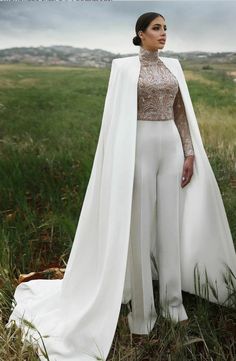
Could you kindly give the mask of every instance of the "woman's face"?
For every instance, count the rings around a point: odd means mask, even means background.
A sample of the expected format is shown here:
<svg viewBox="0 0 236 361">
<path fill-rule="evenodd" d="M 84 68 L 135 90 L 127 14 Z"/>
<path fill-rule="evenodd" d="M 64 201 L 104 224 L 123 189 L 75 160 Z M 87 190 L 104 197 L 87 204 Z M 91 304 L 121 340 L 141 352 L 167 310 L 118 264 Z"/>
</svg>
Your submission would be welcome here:
<svg viewBox="0 0 236 361">
<path fill-rule="evenodd" d="M 151 22 L 147 28 L 146 28 L 145 32 L 141 31 L 137 32 L 142 40 L 142 44 L 141 45 L 145 48 L 149 50 L 152 50 L 163 49 L 164 46 L 166 41 L 166 33 L 167 27 L 164 19 L 160 16 L 159 16 L 152 20 Z"/>
</svg>

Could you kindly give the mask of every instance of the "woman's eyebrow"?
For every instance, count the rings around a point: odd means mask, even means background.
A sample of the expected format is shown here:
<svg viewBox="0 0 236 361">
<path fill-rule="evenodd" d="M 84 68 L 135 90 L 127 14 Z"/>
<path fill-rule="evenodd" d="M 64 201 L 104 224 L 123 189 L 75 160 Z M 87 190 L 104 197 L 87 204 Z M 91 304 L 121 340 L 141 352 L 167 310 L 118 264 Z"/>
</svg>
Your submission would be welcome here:
<svg viewBox="0 0 236 361">
<path fill-rule="evenodd" d="M 157 24 L 153 24 L 156 25 L 162 25 L 158 23 L 155 23 Z M 163 25 L 166 26 L 168 25 Z"/>
</svg>

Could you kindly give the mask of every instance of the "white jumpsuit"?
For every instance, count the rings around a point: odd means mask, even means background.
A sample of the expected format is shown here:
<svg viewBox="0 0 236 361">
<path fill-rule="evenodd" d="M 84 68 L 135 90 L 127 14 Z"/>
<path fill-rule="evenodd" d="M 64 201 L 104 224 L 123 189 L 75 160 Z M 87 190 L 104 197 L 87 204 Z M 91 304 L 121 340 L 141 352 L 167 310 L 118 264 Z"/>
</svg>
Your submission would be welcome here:
<svg viewBox="0 0 236 361">
<path fill-rule="evenodd" d="M 179 247 L 180 225 L 183 196 L 184 189 L 180 186 L 184 160 L 189 155 L 193 155 L 194 151 L 183 102 L 177 80 L 161 60 L 157 51 L 150 51 L 140 46 L 139 54 L 141 65 L 138 84 L 138 115 L 134 180 L 128 263 L 131 298 L 131 311 L 128 315 L 128 322 L 131 333 L 147 334 L 153 329 L 157 316 L 154 302 L 151 263 L 151 255 L 157 262 L 156 267 L 158 272 L 159 292 L 159 304 L 162 316 L 171 318 L 174 322 L 189 318 L 188 317 L 182 302 L 180 259 Z M 152 255 L 153 249 L 156 254 Z"/>
</svg>

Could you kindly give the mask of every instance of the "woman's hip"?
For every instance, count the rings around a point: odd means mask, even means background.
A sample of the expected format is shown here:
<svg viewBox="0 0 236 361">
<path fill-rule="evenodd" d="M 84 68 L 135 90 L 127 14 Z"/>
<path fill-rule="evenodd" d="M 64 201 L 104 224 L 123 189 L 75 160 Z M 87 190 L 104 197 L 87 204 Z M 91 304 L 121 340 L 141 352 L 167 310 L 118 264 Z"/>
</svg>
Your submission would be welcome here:
<svg viewBox="0 0 236 361">
<path fill-rule="evenodd" d="M 161 163 L 168 163 L 173 166 L 181 166 L 184 160 L 184 156 L 181 138 L 177 127 L 173 118 L 169 120 L 148 121 L 146 120 L 138 120 L 137 125 L 136 152 L 136 156 L 139 160 L 143 161 L 147 161 L 151 164 L 151 158 L 154 163 L 160 166 Z"/>
<path fill-rule="evenodd" d="M 171 151 L 176 150 L 180 146 L 182 146 L 181 138 L 176 125 L 174 119 L 168 120 L 161 120 L 155 121 L 151 120 L 137 120 L 137 139 L 141 144 L 143 146 L 152 143 L 152 146 L 159 148 L 161 147 L 163 150 L 167 150 Z"/>
</svg>

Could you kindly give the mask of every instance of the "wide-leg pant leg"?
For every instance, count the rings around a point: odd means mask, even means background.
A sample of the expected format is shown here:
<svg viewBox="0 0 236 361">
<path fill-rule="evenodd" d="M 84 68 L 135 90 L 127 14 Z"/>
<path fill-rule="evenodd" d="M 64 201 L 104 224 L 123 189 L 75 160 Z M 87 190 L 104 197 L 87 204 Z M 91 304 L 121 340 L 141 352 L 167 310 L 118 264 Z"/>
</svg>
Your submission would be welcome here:
<svg viewBox="0 0 236 361">
<path fill-rule="evenodd" d="M 156 235 L 156 172 L 158 160 L 158 142 L 155 133 L 155 122 L 145 121 L 138 121 L 137 128 L 136 153 L 132 208 L 129 253 L 130 279 L 131 283 L 132 311 L 128 315 L 128 320 L 130 331 L 137 334 L 148 334 L 153 329 L 157 316 L 154 303 L 150 253 L 151 243 Z"/>
<path fill-rule="evenodd" d="M 162 122 L 161 127 L 161 132 L 162 136 L 161 143 L 161 157 L 157 174 L 157 225 L 157 252 L 159 280 L 159 298 L 161 313 L 164 317 L 168 317 L 177 322 L 188 318 L 182 302 L 181 281 L 180 237 L 180 230 L 182 205 L 184 193 L 184 188 L 181 187 L 181 179 L 184 160 L 184 156 L 180 137 L 174 121 L 170 121 Z"/>
<path fill-rule="evenodd" d="M 188 318 L 182 303 L 179 244 L 180 220 L 183 192 L 180 184 L 184 159 L 181 140 L 173 119 L 169 121 L 138 121 L 136 148 L 135 170 L 134 181 L 129 250 L 128 257 L 131 288 L 131 297 L 132 311 L 128 315 L 129 328 L 132 333 L 143 334 L 148 334 L 154 326 L 157 316 L 154 304 L 154 300 L 151 267 L 151 246 L 155 241 L 156 257 L 158 267 L 159 289 L 161 312 L 164 317 L 171 317 L 172 321 L 182 320 Z"/>
</svg>

